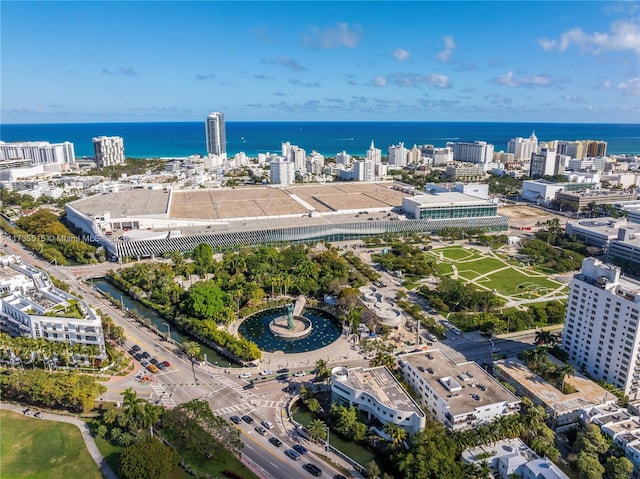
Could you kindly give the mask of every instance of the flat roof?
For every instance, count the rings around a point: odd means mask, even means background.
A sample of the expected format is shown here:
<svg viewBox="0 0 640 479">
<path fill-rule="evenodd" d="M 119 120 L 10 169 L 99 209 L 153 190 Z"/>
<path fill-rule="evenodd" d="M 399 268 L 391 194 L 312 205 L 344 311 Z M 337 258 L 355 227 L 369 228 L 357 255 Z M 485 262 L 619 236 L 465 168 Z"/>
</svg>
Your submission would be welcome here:
<svg viewBox="0 0 640 479">
<path fill-rule="evenodd" d="M 118 218 L 134 216 L 164 215 L 167 211 L 169 196 L 168 191 L 155 189 L 155 190 L 144 188 L 135 188 L 116 192 L 98 194 L 76 201 L 72 203 L 73 207 L 86 214 L 97 215 L 101 215 L 105 212 L 109 212 L 112 218 Z"/>
<path fill-rule="evenodd" d="M 427 194 L 409 197 L 407 200 L 420 204 L 422 206 L 446 206 L 453 205 L 457 206 L 462 205 L 485 205 L 489 204 L 489 200 L 484 200 L 473 196 L 457 192 L 442 192 L 444 193 Z"/>
<path fill-rule="evenodd" d="M 617 239 L 618 229 L 621 227 L 629 227 L 625 219 L 617 219 L 606 217 L 594 219 L 567 220 L 567 225 L 571 225 L 573 228 L 577 228 L 605 235 L 610 239 Z"/>
<path fill-rule="evenodd" d="M 508 391 L 475 362 L 455 363 L 452 359 L 439 349 L 433 349 L 425 352 L 411 353 L 399 356 L 400 359 L 408 363 L 420 372 L 423 378 L 438 395 L 446 400 L 451 414 L 455 416 L 466 413 L 477 408 L 501 402 L 518 403 L 519 399 Z M 461 386 L 460 394 L 454 394 L 442 384 L 441 379 L 450 378 Z M 474 395 L 479 399 L 474 399 Z"/>
<path fill-rule="evenodd" d="M 347 369 L 347 374 L 346 378 L 342 376 L 340 382 L 349 386 L 354 389 L 364 391 L 374 397 L 382 404 L 390 408 L 402 411 L 413 412 L 420 416 L 425 415 L 416 402 L 408 394 L 388 369 L 384 366 L 380 366 L 373 368 L 357 368 Z"/>
<path fill-rule="evenodd" d="M 167 215 L 168 219 L 217 220 L 299 215 L 315 212 L 322 213 L 361 210 L 389 210 L 402 205 L 402 200 L 407 194 L 395 188 L 398 183 L 391 182 L 375 183 L 353 182 L 338 182 L 329 184 L 292 185 L 286 188 L 255 186 L 228 188 L 171 190 L 171 205 L 169 206 L 169 193 L 164 190 L 141 188 L 121 190 L 117 192 L 96 195 L 73 202 L 71 206 L 86 214 L 91 213 L 95 215 L 109 212 L 112 218 L 161 215 Z"/>
<path fill-rule="evenodd" d="M 501 373 L 510 377 L 534 395 L 548 408 L 552 409 L 561 414 L 614 400 L 617 398 L 594 382 L 582 376 L 578 373 L 572 376 L 567 376 L 566 383 L 576 388 L 576 393 L 565 394 L 536 374 L 518 359 L 505 359 L 495 362 L 496 366 L 500 368 Z M 553 362 L 560 363 L 554 358 L 548 356 Z"/>
</svg>

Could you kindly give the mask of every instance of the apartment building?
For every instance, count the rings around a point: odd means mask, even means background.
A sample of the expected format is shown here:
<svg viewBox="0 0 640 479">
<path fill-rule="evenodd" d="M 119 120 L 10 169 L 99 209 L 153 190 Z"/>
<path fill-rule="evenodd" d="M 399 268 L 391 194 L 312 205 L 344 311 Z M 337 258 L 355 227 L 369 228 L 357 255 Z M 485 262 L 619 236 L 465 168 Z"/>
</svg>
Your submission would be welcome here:
<svg viewBox="0 0 640 479">
<path fill-rule="evenodd" d="M 640 334 L 638 330 L 640 311 L 640 282 L 621 276 L 621 269 L 592 258 L 587 258 L 583 261 L 581 272 L 575 275 L 570 285 L 565 321 L 562 346 L 569 355 L 569 359 L 579 370 L 583 370 L 593 378 L 602 380 L 619 389 L 632 399 L 638 399 L 640 380 Z"/>
<path fill-rule="evenodd" d="M 122 164 L 125 162 L 124 142 L 122 137 L 113 136 L 112 137 L 101 136 L 92 138 L 94 149 L 95 160 L 99 168 L 115 165 Z"/>
<path fill-rule="evenodd" d="M 66 342 L 70 344 L 95 345 L 101 353 L 95 357 L 101 359 L 106 357 L 105 344 L 100 317 L 82 300 L 54 286 L 47 273 L 23 262 L 21 258 L 14 256 L 5 256 L 0 259 L 0 330 L 8 333 L 13 336 L 27 336 L 35 339 L 42 338 L 49 341 Z"/>
</svg>

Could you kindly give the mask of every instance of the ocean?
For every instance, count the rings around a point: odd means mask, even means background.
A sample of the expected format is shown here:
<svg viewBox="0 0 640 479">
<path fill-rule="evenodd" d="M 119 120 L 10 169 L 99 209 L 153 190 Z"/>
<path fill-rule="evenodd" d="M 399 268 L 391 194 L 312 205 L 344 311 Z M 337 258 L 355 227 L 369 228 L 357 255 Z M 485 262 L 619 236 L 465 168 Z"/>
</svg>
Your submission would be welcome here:
<svg viewBox="0 0 640 479">
<path fill-rule="evenodd" d="M 414 145 L 431 144 L 441 148 L 449 141 L 484 141 L 494 145 L 495 151 L 506 150 L 508 141 L 516 137 L 529 137 L 534 130 L 539 141 L 562 140 L 602 140 L 608 143 L 607 154 L 640 154 L 640 124 L 590 124 L 522 123 L 432 122 L 226 122 L 227 152 L 230 157 L 243 150 L 250 158 L 266 152 L 277 153 L 281 152 L 281 143 L 287 141 L 304 149 L 309 153 L 313 150 L 331 158 L 343 150 L 352 155 L 364 156 L 372 141 L 386 156 L 388 146 L 403 142 L 408 149 Z M 7 142 L 26 141 L 73 142 L 77 157 L 93 157 L 92 138 L 96 136 L 120 136 L 124 138 L 125 156 L 133 158 L 182 157 L 195 154 L 206 155 L 205 126 L 203 122 L 43 124 L 0 124 L 0 140 Z"/>
</svg>

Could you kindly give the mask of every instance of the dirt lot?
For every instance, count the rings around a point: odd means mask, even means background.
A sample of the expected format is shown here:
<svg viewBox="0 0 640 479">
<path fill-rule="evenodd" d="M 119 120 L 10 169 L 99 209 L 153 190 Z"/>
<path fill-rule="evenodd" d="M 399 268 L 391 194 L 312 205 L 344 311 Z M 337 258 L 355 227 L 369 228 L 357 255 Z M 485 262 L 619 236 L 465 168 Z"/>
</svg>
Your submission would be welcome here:
<svg viewBox="0 0 640 479">
<path fill-rule="evenodd" d="M 555 218 L 559 218 L 561 224 L 564 225 L 568 219 L 563 216 L 554 214 L 541 209 L 529 206 L 523 206 L 517 205 L 515 206 L 507 206 L 498 208 L 498 214 L 509 217 L 510 222 L 510 226 L 515 228 L 524 227 L 529 227 L 536 229 L 535 225 L 539 222 L 542 223 Z"/>
</svg>

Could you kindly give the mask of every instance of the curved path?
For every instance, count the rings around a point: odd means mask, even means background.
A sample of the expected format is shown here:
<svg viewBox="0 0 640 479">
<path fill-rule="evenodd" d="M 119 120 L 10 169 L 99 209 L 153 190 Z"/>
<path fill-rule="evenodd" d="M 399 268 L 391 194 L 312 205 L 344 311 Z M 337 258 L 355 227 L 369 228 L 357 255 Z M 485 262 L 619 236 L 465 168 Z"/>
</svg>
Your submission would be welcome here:
<svg viewBox="0 0 640 479">
<path fill-rule="evenodd" d="M 84 441 L 89 453 L 101 472 L 102 476 L 106 479 L 119 479 L 104 458 L 97 447 L 88 427 L 87 423 L 74 417 L 57 415 L 46 412 L 42 412 L 42 416 L 41 420 L 55 421 L 69 423 L 75 425 L 79 428 Z M 25 407 L 16 406 L 12 404 L 0 403 L 0 409 L 9 410 L 21 414 Z"/>
</svg>

